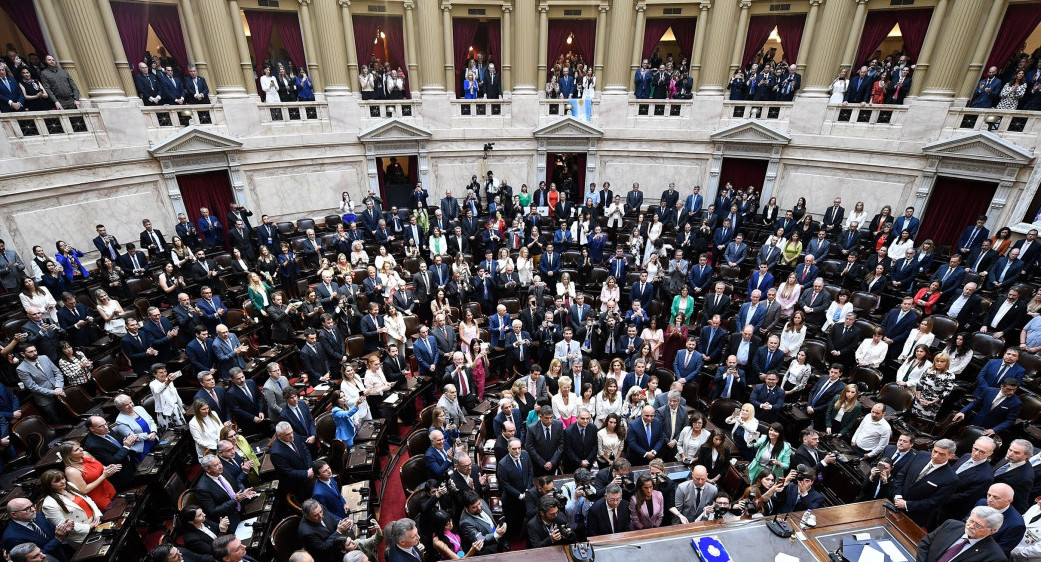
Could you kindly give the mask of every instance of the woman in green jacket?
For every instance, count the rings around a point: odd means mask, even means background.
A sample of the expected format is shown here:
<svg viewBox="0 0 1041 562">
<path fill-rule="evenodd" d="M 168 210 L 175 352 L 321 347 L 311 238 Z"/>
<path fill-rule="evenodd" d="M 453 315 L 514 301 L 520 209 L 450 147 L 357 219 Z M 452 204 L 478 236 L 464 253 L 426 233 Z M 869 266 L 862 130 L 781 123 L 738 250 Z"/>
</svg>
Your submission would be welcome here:
<svg viewBox="0 0 1041 562">
<path fill-rule="evenodd" d="M 859 401 L 858 387 L 854 384 L 847 384 L 844 390 L 828 408 L 825 421 L 826 433 L 830 435 L 848 436 L 862 413 L 862 408 Z"/>
<path fill-rule="evenodd" d="M 767 434 L 759 438 L 755 445 L 755 454 L 748 468 L 750 481 L 754 481 L 759 473 L 768 468 L 772 470 L 775 477 L 782 478 L 788 471 L 792 450 L 790 445 L 783 438 L 784 427 L 781 423 L 776 422 L 771 425 Z"/>
</svg>

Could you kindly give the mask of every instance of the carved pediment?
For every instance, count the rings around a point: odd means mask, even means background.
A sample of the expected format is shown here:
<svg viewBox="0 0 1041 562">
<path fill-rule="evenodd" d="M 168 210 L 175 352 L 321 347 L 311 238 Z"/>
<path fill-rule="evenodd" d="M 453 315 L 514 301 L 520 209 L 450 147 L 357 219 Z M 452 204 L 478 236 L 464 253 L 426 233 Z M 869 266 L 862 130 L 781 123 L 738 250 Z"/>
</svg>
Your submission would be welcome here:
<svg viewBox="0 0 1041 562">
<path fill-rule="evenodd" d="M 927 155 L 935 157 L 977 161 L 987 164 L 999 163 L 1021 165 L 1026 165 L 1034 158 L 1031 152 L 1019 146 L 988 131 L 978 131 L 963 136 L 934 142 L 923 146 L 922 151 Z"/>
<path fill-rule="evenodd" d="M 552 139 L 556 140 L 571 139 L 587 139 L 591 137 L 600 138 L 603 136 L 603 130 L 581 120 L 577 119 L 572 116 L 567 116 L 555 121 L 538 127 L 533 130 L 533 136 L 537 139 Z"/>
<path fill-rule="evenodd" d="M 710 139 L 718 143 L 758 144 L 781 145 L 787 145 L 791 139 L 790 135 L 757 121 L 748 120 L 717 130 L 710 135 Z"/>
<path fill-rule="evenodd" d="M 394 118 L 368 128 L 359 133 L 359 140 L 363 142 L 390 142 L 413 141 L 422 141 L 429 140 L 433 134 L 427 129 L 399 119 Z"/>
<path fill-rule="evenodd" d="M 189 126 L 154 145 L 149 151 L 154 157 L 158 158 L 228 152 L 237 150 L 244 144 L 232 137 L 194 126 Z"/>
</svg>

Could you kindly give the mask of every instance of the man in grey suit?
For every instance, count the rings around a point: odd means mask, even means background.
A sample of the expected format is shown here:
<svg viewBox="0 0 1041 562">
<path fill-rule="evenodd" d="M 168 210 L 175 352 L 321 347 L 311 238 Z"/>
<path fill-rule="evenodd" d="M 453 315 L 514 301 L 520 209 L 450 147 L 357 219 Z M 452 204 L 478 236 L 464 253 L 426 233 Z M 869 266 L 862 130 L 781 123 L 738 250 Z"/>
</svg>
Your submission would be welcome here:
<svg viewBox="0 0 1041 562">
<path fill-rule="evenodd" d="M 770 332 L 780 320 L 781 304 L 776 300 L 777 292 L 777 288 L 772 288 L 767 291 L 765 303 L 763 303 L 766 307 L 766 313 L 759 331 L 762 336 Z"/>
<path fill-rule="evenodd" d="M 463 491 L 462 502 L 464 508 L 460 516 L 460 537 L 462 541 L 462 550 L 468 551 L 470 546 L 480 541 L 481 547 L 477 550 L 476 555 L 485 555 L 498 553 L 502 551 L 502 542 L 508 525 L 504 522 L 495 525 L 491 510 L 485 501 L 480 498 L 474 491 Z"/>
<path fill-rule="evenodd" d="M 27 343 L 22 350 L 23 359 L 16 369 L 18 376 L 24 387 L 33 394 L 36 405 L 47 420 L 62 420 L 66 416 L 60 415 L 55 405 L 55 399 L 64 397 L 64 379 L 60 371 L 47 356 L 39 354 L 35 345 Z"/>
<path fill-rule="evenodd" d="M 718 492 L 717 486 L 708 481 L 707 469 L 703 466 L 697 465 L 691 470 L 691 478 L 678 486 L 675 493 L 675 507 L 680 510 L 680 523 L 692 522 L 700 515 L 704 508 L 713 502 Z"/>
<path fill-rule="evenodd" d="M 439 313 L 435 318 L 435 325 L 430 329 L 430 333 L 434 338 L 440 352 L 446 359 L 450 359 L 452 354 L 459 348 L 458 343 L 458 338 L 453 327 L 446 324 L 446 320 L 444 314 Z"/>
<path fill-rule="evenodd" d="M 536 363 L 530 367 L 528 375 L 522 379 L 527 388 L 527 392 L 537 400 L 540 398 L 547 398 L 548 396 L 546 389 L 546 379 L 541 373 L 541 366 Z"/>
<path fill-rule="evenodd" d="M 671 388 L 667 394 L 667 404 L 656 411 L 656 415 L 662 422 L 663 439 L 665 444 L 662 453 L 663 461 L 669 462 L 675 459 L 679 434 L 687 424 L 688 416 L 687 408 L 680 404 L 681 392 Z"/>
</svg>

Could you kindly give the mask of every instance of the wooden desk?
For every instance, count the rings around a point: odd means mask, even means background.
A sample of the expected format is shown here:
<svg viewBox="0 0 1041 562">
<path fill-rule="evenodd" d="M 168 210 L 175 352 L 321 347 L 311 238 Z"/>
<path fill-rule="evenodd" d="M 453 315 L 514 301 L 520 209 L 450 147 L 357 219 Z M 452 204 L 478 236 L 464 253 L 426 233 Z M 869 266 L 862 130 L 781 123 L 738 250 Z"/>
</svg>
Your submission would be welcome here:
<svg viewBox="0 0 1041 562">
<path fill-rule="evenodd" d="M 765 520 L 738 519 L 721 522 L 702 522 L 595 537 L 592 541 L 598 562 L 632 562 L 636 560 L 652 560 L 656 562 L 688 562 L 697 559 L 690 545 L 691 538 L 709 535 L 716 536 L 727 548 L 733 560 L 741 562 L 772 562 L 779 551 L 795 556 L 801 560 L 828 560 L 827 552 L 835 549 L 841 539 L 851 540 L 854 532 L 869 532 L 873 538 L 893 538 L 913 560 L 917 544 L 925 535 L 905 514 L 889 512 L 882 507 L 882 500 L 816 509 L 817 526 L 804 529 L 798 524 L 803 512 L 793 512 L 789 520 L 797 530 L 804 534 L 805 540 L 798 538 L 794 541 L 774 536 L 765 526 Z M 515 551 L 495 556 L 497 560 L 516 561 L 528 560 L 541 562 L 570 561 L 563 546 Z"/>
</svg>

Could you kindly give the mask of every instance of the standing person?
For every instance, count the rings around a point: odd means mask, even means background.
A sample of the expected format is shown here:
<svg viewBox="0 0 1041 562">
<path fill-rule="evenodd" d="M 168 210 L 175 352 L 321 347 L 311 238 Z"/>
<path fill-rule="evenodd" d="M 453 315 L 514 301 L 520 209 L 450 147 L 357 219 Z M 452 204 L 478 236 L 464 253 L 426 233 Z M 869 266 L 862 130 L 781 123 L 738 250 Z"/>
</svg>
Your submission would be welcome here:
<svg viewBox="0 0 1041 562">
<path fill-rule="evenodd" d="M 40 73 L 40 80 L 47 91 L 55 109 L 59 110 L 66 109 L 80 109 L 80 93 L 77 86 L 69 73 L 59 66 L 54 56 L 48 55 L 44 58 L 46 66 Z"/>
</svg>

